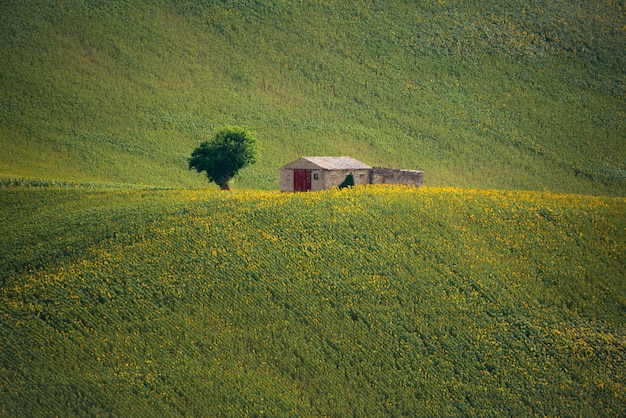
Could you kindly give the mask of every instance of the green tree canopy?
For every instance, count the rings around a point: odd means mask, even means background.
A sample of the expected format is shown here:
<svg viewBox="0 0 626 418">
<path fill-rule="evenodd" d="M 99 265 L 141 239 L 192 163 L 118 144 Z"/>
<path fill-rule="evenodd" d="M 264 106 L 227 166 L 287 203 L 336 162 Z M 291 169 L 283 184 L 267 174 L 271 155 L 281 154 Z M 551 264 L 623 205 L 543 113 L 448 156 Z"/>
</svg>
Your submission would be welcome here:
<svg viewBox="0 0 626 418">
<path fill-rule="evenodd" d="M 212 140 L 204 142 L 197 148 L 193 152 L 188 160 L 189 164 L 189 169 L 195 169 L 199 172 L 205 172 L 209 182 L 213 182 L 220 186 L 221 190 L 230 190 L 229 181 L 243 168 L 256 162 L 257 150 L 257 139 L 253 133 L 241 127 L 229 126 L 218 131 Z"/>
</svg>

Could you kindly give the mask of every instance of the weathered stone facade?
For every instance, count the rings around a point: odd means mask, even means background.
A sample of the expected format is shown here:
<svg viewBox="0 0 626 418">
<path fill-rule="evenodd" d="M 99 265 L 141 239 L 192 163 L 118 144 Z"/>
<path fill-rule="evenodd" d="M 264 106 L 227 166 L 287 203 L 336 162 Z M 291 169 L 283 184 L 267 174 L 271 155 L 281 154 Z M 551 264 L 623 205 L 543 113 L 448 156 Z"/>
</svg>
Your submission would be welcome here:
<svg viewBox="0 0 626 418">
<path fill-rule="evenodd" d="M 382 168 L 372 168 L 370 175 L 370 184 L 394 184 L 407 185 L 419 187 L 423 184 L 423 171 L 402 169 Z"/>
</svg>

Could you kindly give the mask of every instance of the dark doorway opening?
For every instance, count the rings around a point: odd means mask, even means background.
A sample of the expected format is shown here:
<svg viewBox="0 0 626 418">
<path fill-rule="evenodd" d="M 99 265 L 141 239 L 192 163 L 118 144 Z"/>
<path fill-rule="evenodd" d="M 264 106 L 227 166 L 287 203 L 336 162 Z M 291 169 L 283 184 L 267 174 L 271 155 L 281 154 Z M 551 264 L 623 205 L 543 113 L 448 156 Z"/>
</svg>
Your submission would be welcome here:
<svg viewBox="0 0 626 418">
<path fill-rule="evenodd" d="M 299 169 L 294 169 L 294 192 L 305 192 L 311 190 L 311 170 Z"/>
</svg>

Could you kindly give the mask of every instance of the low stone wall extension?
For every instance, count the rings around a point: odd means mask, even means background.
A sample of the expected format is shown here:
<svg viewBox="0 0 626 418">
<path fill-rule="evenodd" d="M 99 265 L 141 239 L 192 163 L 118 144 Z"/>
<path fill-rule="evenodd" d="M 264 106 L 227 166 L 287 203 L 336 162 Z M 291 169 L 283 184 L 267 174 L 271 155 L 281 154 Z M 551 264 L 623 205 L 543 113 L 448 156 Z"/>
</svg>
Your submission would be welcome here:
<svg viewBox="0 0 626 418">
<path fill-rule="evenodd" d="M 418 187 L 423 184 L 423 171 L 401 169 L 381 168 L 372 168 L 370 176 L 371 176 L 370 180 L 371 184 L 397 184 L 414 186 Z"/>
</svg>

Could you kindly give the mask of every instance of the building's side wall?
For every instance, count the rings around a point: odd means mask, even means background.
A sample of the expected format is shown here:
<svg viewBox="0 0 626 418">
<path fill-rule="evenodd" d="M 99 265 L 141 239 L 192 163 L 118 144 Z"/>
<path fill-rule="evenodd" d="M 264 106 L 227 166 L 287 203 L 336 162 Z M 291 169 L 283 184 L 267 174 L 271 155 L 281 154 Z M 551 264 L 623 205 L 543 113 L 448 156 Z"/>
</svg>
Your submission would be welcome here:
<svg viewBox="0 0 626 418">
<path fill-rule="evenodd" d="M 316 191 L 323 190 L 324 188 L 324 180 L 323 182 L 325 170 L 321 169 L 317 168 L 319 169 L 312 170 L 311 183 L 311 191 Z"/>
<path fill-rule="evenodd" d="M 360 185 L 364 185 L 369 184 L 370 180 L 370 169 L 358 169 L 356 170 L 326 170 L 322 171 L 322 182 L 323 189 L 330 189 L 339 186 L 346 178 L 351 172 L 353 175 L 355 186 Z"/>
<path fill-rule="evenodd" d="M 281 168 L 279 178 L 279 186 L 281 192 L 293 192 L 294 188 L 293 169 L 285 168 Z"/>
<path fill-rule="evenodd" d="M 355 186 L 364 185 L 370 184 L 371 169 L 362 169 L 360 170 L 356 170 L 352 171 L 354 178 Z"/>
<path fill-rule="evenodd" d="M 373 168 L 371 171 L 371 184 L 394 184 L 409 185 L 418 187 L 423 184 L 423 171 L 398 169 L 382 168 Z"/>
</svg>

